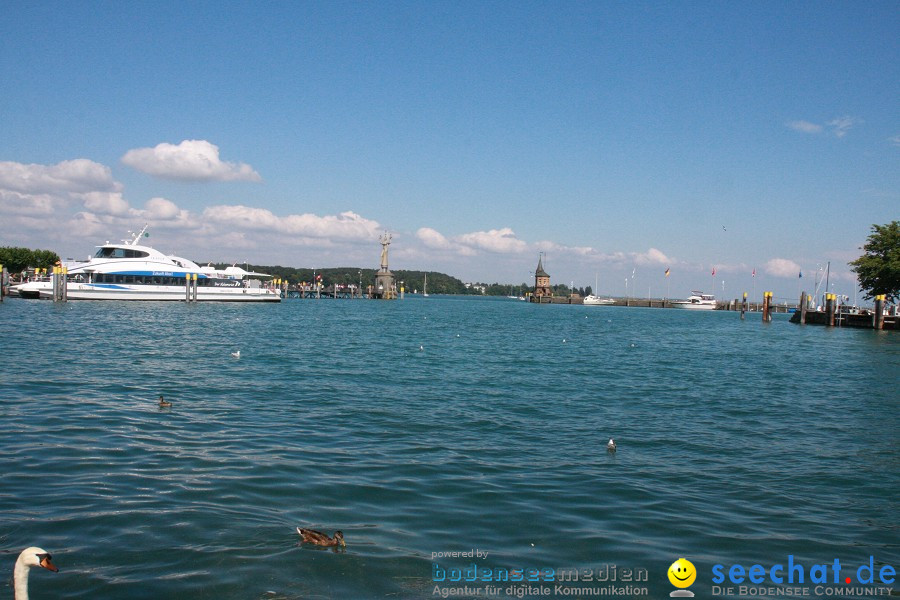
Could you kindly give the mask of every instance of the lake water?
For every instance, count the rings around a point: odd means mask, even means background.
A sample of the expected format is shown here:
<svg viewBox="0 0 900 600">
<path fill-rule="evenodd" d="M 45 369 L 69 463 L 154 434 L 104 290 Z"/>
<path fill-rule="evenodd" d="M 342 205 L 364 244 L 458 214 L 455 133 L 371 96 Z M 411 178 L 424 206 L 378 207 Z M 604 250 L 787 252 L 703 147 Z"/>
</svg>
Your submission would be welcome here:
<svg viewBox="0 0 900 600">
<path fill-rule="evenodd" d="M 738 313 L 529 304 L 512 300 L 433 297 L 398 301 L 290 300 L 277 305 L 30 301 L 10 299 L 0 304 L 0 458 L 0 546 L 5 586 L 19 549 L 36 544 L 52 552 L 60 573 L 31 571 L 31 598 L 195 599 L 431 598 L 441 570 L 484 568 L 646 569 L 650 578 L 626 597 L 663 599 L 673 590 L 665 571 L 682 555 L 697 567 L 696 596 L 710 598 L 713 565 L 798 562 L 803 564 L 884 565 L 900 568 L 900 393 L 900 334 L 794 325 L 783 314 L 764 325 L 756 312 L 741 322 Z M 299 545 L 295 526 L 344 531 L 345 552 Z M 433 558 L 433 552 L 488 552 L 487 558 Z M 157 408 L 160 393 L 173 402 L 171 409 Z M 604 448 L 611 436 L 619 443 L 615 455 Z"/>
</svg>

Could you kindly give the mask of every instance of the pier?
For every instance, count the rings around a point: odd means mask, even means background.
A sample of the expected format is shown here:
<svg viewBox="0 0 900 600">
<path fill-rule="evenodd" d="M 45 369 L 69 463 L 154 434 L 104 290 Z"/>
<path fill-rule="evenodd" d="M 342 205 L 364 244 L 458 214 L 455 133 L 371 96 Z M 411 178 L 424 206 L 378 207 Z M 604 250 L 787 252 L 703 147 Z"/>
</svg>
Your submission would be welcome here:
<svg viewBox="0 0 900 600">
<path fill-rule="evenodd" d="M 873 309 L 863 309 L 838 304 L 838 297 L 834 294 L 826 294 L 824 310 L 809 310 L 810 296 L 805 291 L 801 295 L 798 309 L 791 317 L 791 322 L 803 325 L 823 325 L 829 327 L 845 327 L 884 330 L 900 330 L 900 320 L 895 306 L 891 314 L 886 314 L 885 305 L 886 295 L 879 295 L 875 297 L 875 305 Z"/>
</svg>

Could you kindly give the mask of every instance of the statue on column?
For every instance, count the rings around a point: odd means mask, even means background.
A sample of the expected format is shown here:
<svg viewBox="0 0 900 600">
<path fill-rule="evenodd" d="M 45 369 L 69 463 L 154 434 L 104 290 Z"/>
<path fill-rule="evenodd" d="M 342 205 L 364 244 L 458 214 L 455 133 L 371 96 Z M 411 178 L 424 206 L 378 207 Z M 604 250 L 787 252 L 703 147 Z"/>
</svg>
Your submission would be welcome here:
<svg viewBox="0 0 900 600">
<path fill-rule="evenodd" d="M 388 248 L 391 242 L 392 237 L 390 233 L 385 232 L 381 237 L 380 241 L 382 246 L 381 258 L 381 262 L 380 266 L 382 271 L 387 272 L 388 270 Z"/>
</svg>

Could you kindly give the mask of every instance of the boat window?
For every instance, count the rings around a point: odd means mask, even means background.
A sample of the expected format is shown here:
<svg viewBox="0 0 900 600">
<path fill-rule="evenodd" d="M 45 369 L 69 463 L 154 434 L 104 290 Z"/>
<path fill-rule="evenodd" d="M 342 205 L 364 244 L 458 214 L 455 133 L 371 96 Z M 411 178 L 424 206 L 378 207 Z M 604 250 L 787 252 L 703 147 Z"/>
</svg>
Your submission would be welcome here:
<svg viewBox="0 0 900 600">
<path fill-rule="evenodd" d="M 148 252 L 140 250 L 127 249 L 111 247 L 101 247 L 94 256 L 97 258 L 145 258 L 149 256 Z"/>
</svg>

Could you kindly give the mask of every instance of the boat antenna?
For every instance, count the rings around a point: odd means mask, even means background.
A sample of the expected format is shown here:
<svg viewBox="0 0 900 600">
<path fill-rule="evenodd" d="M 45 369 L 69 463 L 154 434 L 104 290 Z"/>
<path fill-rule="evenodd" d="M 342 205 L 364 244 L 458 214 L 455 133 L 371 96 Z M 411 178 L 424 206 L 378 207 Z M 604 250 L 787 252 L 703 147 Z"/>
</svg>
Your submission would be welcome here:
<svg viewBox="0 0 900 600">
<path fill-rule="evenodd" d="M 131 240 L 123 240 L 123 243 L 134 246 L 138 244 L 139 240 L 143 237 L 149 237 L 149 234 L 145 234 L 149 224 L 147 222 L 142 228 L 139 232 L 135 233 L 131 231 L 128 231 L 129 234 L 133 236 Z"/>
</svg>

